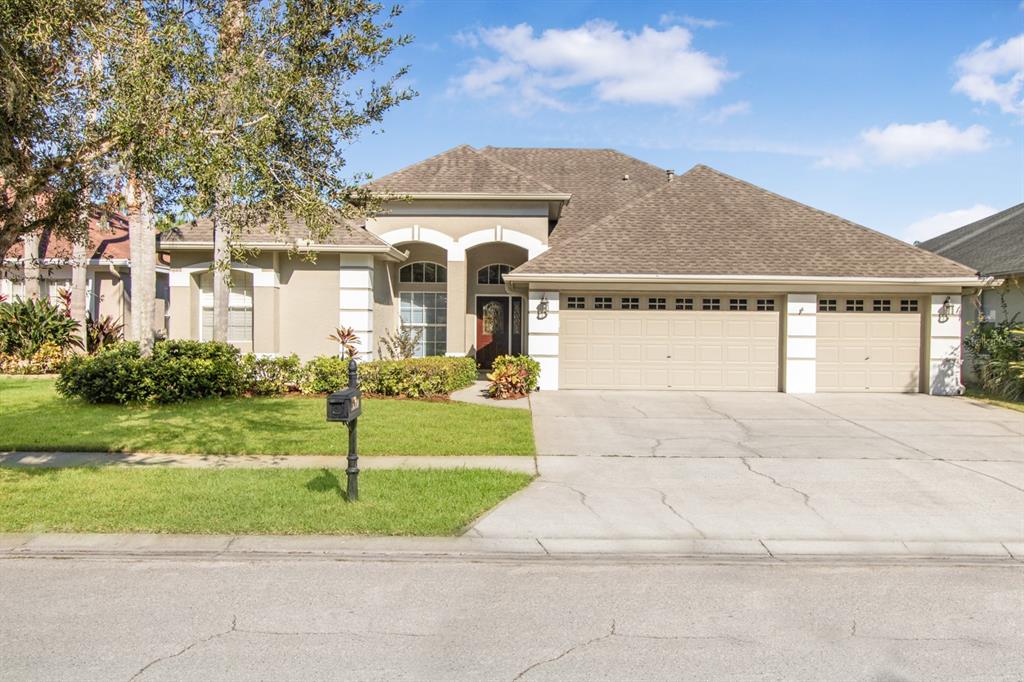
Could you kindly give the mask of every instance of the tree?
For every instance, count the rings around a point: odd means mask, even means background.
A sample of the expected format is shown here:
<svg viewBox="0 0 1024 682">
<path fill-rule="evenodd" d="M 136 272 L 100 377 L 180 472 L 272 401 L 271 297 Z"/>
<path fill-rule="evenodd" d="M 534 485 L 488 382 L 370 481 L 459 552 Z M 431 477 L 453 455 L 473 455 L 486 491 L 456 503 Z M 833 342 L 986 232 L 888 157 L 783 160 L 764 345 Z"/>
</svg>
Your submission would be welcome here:
<svg viewBox="0 0 1024 682">
<path fill-rule="evenodd" d="M 214 224 L 214 339 L 226 341 L 231 259 L 245 256 L 239 236 L 256 225 L 267 225 L 271 231 L 284 232 L 286 216 L 293 215 L 304 220 L 312 239 L 324 239 L 340 222 L 372 211 L 374 199 L 360 185 L 361 176 L 345 178 L 344 146 L 383 118 L 385 112 L 416 94 L 398 84 L 407 71 L 401 67 L 380 83 L 367 78 L 396 48 L 409 42 L 409 36 L 391 36 L 392 21 L 401 11 L 397 7 L 385 12 L 380 4 L 363 0 L 211 0 L 193 3 L 184 16 L 193 34 L 206 37 L 205 49 L 194 51 L 197 58 L 191 66 L 188 105 L 183 111 L 189 120 L 187 139 L 194 145 L 184 158 L 194 193 L 183 203 L 193 215 L 210 215 Z"/>
<path fill-rule="evenodd" d="M 104 85 L 80 57 L 117 37 L 122 20 L 116 0 L 0 0 L 0 257 L 4 257 L 21 236 L 49 229 L 52 234 L 73 242 L 82 238 L 87 228 L 83 217 L 92 200 L 104 190 L 88 181 L 93 169 L 104 161 L 117 142 L 114 138 L 98 135 L 87 126 L 87 113 Z"/>
</svg>

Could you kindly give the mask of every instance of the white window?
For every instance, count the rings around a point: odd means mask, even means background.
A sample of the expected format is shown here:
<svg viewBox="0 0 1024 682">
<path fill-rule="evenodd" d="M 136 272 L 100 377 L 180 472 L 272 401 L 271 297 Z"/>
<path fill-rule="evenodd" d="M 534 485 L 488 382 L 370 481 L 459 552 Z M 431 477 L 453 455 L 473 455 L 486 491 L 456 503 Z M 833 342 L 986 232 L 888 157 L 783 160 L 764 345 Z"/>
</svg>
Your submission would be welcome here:
<svg viewBox="0 0 1024 682">
<path fill-rule="evenodd" d="M 405 265 L 399 270 L 399 281 L 403 283 L 442 283 L 446 282 L 446 267 L 432 262 L 417 262 Z"/>
<path fill-rule="evenodd" d="M 569 309 L 580 310 L 585 309 L 585 305 L 586 301 L 585 297 L 579 296 L 567 296 L 567 308 Z"/>
<path fill-rule="evenodd" d="M 694 310 L 694 298 L 675 298 L 675 310 Z"/>
<path fill-rule="evenodd" d="M 504 275 L 509 273 L 512 268 L 506 264 L 491 264 L 478 270 L 478 284 L 502 284 L 504 281 Z"/>
<path fill-rule="evenodd" d="M 228 310 L 228 342 L 237 343 L 251 343 L 253 338 L 253 278 L 251 274 L 239 271 L 232 271 L 231 276 Z M 201 329 L 200 340 L 208 341 L 213 339 L 213 276 L 222 276 L 222 273 L 206 272 L 200 278 Z"/>
<path fill-rule="evenodd" d="M 648 310 L 666 310 L 666 298 L 648 298 Z"/>
<path fill-rule="evenodd" d="M 416 353 L 418 357 L 446 354 L 447 294 L 442 292 L 400 292 L 400 317 L 403 325 L 421 331 Z"/>
<path fill-rule="evenodd" d="M 864 308 L 864 299 L 847 299 L 845 308 L 847 312 L 863 312 Z"/>
<path fill-rule="evenodd" d="M 873 312 L 891 312 L 891 300 L 887 299 L 874 299 L 873 302 Z"/>
<path fill-rule="evenodd" d="M 612 309 L 612 298 L 610 297 L 598 296 L 594 298 L 594 309 Z"/>
<path fill-rule="evenodd" d="M 721 303 L 719 298 L 704 298 L 702 301 L 702 310 L 709 311 L 716 311 L 721 309 Z"/>
<path fill-rule="evenodd" d="M 743 298 L 734 298 L 730 300 L 729 309 L 732 311 L 743 311 L 747 310 L 748 304 L 747 299 Z"/>
<path fill-rule="evenodd" d="M 757 299 L 756 306 L 757 311 L 775 311 L 775 303 L 774 299 Z"/>
<path fill-rule="evenodd" d="M 819 299 L 819 306 L 818 308 L 819 312 L 835 312 L 838 310 L 837 299 Z"/>
<path fill-rule="evenodd" d="M 639 297 L 621 297 L 621 309 L 626 310 L 639 310 Z"/>
<path fill-rule="evenodd" d="M 900 306 L 900 312 L 918 312 L 918 301 L 915 299 L 901 299 Z"/>
</svg>

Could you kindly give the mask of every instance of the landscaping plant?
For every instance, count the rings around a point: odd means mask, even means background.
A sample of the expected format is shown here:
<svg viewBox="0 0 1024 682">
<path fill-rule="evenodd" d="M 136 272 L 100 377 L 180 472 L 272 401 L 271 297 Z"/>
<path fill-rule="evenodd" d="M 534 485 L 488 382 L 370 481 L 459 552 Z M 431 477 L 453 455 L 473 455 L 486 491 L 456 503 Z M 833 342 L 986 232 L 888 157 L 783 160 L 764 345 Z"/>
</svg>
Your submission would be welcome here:
<svg viewBox="0 0 1024 682">
<path fill-rule="evenodd" d="M 65 315 L 59 306 L 54 305 L 47 300 L 17 300 L 0 304 L 0 353 L 11 355 L 23 360 L 27 360 L 37 353 L 44 344 L 50 344 L 64 351 L 81 346 L 77 335 L 78 323 Z"/>
<path fill-rule="evenodd" d="M 426 357 L 397 360 L 380 360 L 360 363 L 358 367 L 360 387 L 364 394 L 370 395 L 415 398 L 446 396 L 452 392 L 471 385 L 476 377 L 475 361 L 471 358 Z M 329 393 L 348 385 L 348 359 L 332 357 L 318 357 L 307 363 L 305 380 L 302 387 L 304 393 Z"/>
<path fill-rule="evenodd" d="M 415 328 L 403 325 L 396 333 L 386 329 L 378 344 L 378 353 L 381 359 L 392 360 L 408 359 L 414 357 L 422 335 L 422 328 Z"/>
<path fill-rule="evenodd" d="M 242 367 L 244 379 L 243 389 L 245 393 L 256 396 L 266 396 L 279 395 L 289 392 L 298 391 L 304 375 L 304 367 L 299 357 L 294 354 L 282 357 L 260 356 L 250 353 L 242 357 Z"/>
<path fill-rule="evenodd" d="M 344 349 L 345 358 L 353 359 L 360 355 L 360 351 L 356 348 L 362 342 L 352 327 L 337 327 L 335 333 L 328 336 L 328 340 L 332 341 L 338 344 Z"/>
<path fill-rule="evenodd" d="M 540 366 L 538 362 L 528 356 L 516 356 L 507 355 L 496 357 L 492 365 L 492 372 L 486 376 L 490 382 L 487 391 L 489 396 L 496 399 L 510 399 L 521 398 L 537 388 L 540 370 Z"/>
<path fill-rule="evenodd" d="M 94 320 L 90 314 L 87 318 L 87 349 L 89 353 L 94 353 L 103 348 L 123 340 L 123 325 L 120 320 L 116 321 L 110 316 L 104 316 Z"/>
<path fill-rule="evenodd" d="M 1015 316 L 1000 322 L 978 322 L 964 338 L 964 345 L 979 379 L 983 390 L 992 395 L 1013 401 L 1024 400 L 1024 325 L 1019 324 Z"/>
</svg>

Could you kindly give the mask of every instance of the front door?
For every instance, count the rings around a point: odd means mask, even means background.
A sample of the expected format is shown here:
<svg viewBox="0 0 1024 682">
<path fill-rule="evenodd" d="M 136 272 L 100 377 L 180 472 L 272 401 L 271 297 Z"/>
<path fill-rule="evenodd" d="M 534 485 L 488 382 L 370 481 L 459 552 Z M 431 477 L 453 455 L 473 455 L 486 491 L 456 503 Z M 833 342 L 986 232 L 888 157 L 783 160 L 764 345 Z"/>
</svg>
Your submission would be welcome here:
<svg viewBox="0 0 1024 682">
<path fill-rule="evenodd" d="M 476 302 L 476 316 L 477 320 L 476 335 L 476 357 L 478 366 L 486 369 L 491 367 L 494 359 L 500 355 L 509 354 L 510 350 L 511 325 L 509 301 L 509 296 L 478 296 Z"/>
</svg>

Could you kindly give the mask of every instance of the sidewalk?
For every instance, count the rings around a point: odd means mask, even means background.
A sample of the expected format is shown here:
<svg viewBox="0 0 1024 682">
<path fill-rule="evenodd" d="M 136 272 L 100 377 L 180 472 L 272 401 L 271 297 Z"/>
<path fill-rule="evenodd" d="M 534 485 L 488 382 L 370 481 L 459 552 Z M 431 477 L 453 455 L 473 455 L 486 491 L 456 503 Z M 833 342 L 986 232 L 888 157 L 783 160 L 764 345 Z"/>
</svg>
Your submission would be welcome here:
<svg viewBox="0 0 1024 682">
<path fill-rule="evenodd" d="M 295 469 L 316 468 L 345 468 L 347 464 L 345 455 L 320 456 L 197 455 L 145 453 L 59 452 L 40 452 L 0 451 L 0 467 L 54 467 L 101 466 L 157 466 L 187 468 L 269 468 Z M 526 473 L 533 475 L 537 473 L 535 457 L 522 456 L 360 456 L 358 465 L 361 470 L 376 469 L 484 468 Z"/>
<path fill-rule="evenodd" d="M 106 557 L 217 560 L 292 559 L 363 560 L 532 560 L 667 561 L 689 560 L 778 562 L 815 559 L 900 561 L 931 560 L 973 561 L 1024 564 L 1024 543 L 974 542 L 901 542 L 774 540 L 533 538 L 421 537 L 171 535 L 147 534 L 0 534 L 0 559 L 43 557 Z"/>
</svg>

